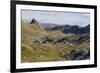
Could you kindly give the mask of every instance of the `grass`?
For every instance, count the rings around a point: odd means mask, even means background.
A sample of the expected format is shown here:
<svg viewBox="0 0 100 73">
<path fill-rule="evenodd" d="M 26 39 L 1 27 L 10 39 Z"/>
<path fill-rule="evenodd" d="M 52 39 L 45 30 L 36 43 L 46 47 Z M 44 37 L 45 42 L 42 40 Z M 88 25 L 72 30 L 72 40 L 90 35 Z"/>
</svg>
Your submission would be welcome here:
<svg viewBox="0 0 100 73">
<path fill-rule="evenodd" d="M 39 46 L 38 48 L 33 48 L 26 45 L 22 45 L 22 47 L 21 52 L 22 50 L 21 55 L 22 59 L 21 57 L 22 60 L 20 61 L 25 62 L 36 62 L 49 61 L 56 61 L 63 60 L 63 59 L 59 57 L 59 53 L 57 49 L 52 46 L 50 47 L 46 47 L 50 50 L 39 49 L 43 46 Z"/>
<path fill-rule="evenodd" d="M 41 28 L 39 25 L 35 24 L 22 24 L 22 29 L 21 27 L 22 31 L 22 34 L 23 32 L 26 36 L 26 34 L 31 35 L 37 36 L 40 35 L 44 35 L 45 34 L 46 35 L 47 34 L 45 30 L 41 29 Z"/>
<path fill-rule="evenodd" d="M 69 55 L 72 50 L 77 50 L 78 51 L 83 50 L 87 52 L 89 51 L 89 44 L 84 43 L 84 46 L 83 44 L 81 45 L 76 45 L 78 46 L 74 45 L 73 46 L 65 45 L 59 45 L 55 46 L 50 44 L 46 44 L 42 45 L 40 44 L 38 45 L 34 44 L 39 47 L 33 47 L 33 48 L 29 46 L 24 44 L 23 46 L 22 44 L 22 50 L 21 48 L 22 54 L 21 52 L 22 61 L 21 59 L 22 63 L 25 62 L 23 63 L 28 62 L 40 62 L 55 61 L 62 61 L 66 60 L 65 54 L 66 56 Z M 41 49 L 44 48 L 46 49 Z"/>
<path fill-rule="evenodd" d="M 45 30 L 41 29 L 39 25 L 37 24 L 30 24 L 26 23 L 28 24 L 22 24 L 21 27 L 21 33 L 22 43 L 24 43 L 30 45 L 32 44 L 33 40 L 33 38 L 38 37 L 36 36 L 48 35 L 48 34 Z"/>
</svg>

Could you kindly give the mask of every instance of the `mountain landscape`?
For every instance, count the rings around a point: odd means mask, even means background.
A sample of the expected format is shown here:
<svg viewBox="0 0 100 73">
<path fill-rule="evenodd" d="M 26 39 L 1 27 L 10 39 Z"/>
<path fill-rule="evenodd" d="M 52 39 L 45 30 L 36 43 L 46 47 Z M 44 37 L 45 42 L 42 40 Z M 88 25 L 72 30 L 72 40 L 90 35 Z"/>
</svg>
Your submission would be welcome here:
<svg viewBox="0 0 100 73">
<path fill-rule="evenodd" d="M 23 23 L 22 21 L 21 28 L 21 34 L 22 32 L 21 36 L 22 40 L 21 41 L 22 45 L 21 43 L 21 61 L 22 63 L 31 62 L 41 62 L 54 61 L 58 61 L 75 60 L 86 60 L 90 58 L 90 24 L 86 25 L 88 26 L 83 27 L 76 25 L 72 25 L 68 24 L 64 25 L 59 24 L 47 23 L 39 23 L 36 19 L 32 19 L 30 23 Z"/>
</svg>

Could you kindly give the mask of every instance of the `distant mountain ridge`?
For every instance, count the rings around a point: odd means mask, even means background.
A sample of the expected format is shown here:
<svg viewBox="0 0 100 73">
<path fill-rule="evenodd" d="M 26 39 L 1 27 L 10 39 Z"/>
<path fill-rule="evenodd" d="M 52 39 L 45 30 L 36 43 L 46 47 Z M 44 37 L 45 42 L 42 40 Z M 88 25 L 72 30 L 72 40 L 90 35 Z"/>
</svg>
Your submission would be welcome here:
<svg viewBox="0 0 100 73">
<path fill-rule="evenodd" d="M 71 25 L 61 25 L 63 26 L 59 25 L 61 26 L 57 26 L 51 29 L 54 30 L 59 30 L 65 33 L 69 33 L 80 34 L 89 33 L 90 31 L 90 25 L 88 25 L 84 27 L 80 27 L 77 25 L 69 26 Z"/>
<path fill-rule="evenodd" d="M 39 23 L 41 27 L 45 29 L 46 30 L 58 30 L 64 32 L 62 33 L 67 33 L 80 34 L 90 33 L 90 24 L 86 25 L 88 26 L 83 27 L 76 25 L 68 25 L 70 24 L 62 25 L 50 23 Z M 30 24 L 37 23 L 39 22 L 35 19 L 32 19 L 32 22 L 31 20 Z"/>
</svg>

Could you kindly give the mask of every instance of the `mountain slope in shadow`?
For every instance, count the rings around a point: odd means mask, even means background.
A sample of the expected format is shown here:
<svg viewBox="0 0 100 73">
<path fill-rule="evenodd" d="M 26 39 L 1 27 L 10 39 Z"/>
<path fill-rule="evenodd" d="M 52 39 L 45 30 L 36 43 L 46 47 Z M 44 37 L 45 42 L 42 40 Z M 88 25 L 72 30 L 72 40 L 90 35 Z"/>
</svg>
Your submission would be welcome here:
<svg viewBox="0 0 100 73">
<path fill-rule="evenodd" d="M 63 26 L 59 25 L 61 26 L 57 26 L 51 29 L 54 30 L 59 30 L 65 33 L 67 33 L 80 34 L 89 33 L 90 31 L 90 25 L 88 25 L 84 27 L 80 27 L 77 25 L 72 26 L 68 25 L 61 25 Z"/>
</svg>

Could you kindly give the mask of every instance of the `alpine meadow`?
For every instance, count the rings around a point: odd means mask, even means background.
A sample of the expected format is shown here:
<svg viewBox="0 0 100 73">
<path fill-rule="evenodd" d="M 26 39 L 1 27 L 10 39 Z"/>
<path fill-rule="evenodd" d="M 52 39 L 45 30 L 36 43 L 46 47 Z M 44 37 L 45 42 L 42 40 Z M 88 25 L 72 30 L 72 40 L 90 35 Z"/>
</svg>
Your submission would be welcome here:
<svg viewBox="0 0 100 73">
<path fill-rule="evenodd" d="M 22 10 L 21 13 L 21 62 L 23 63 L 40 62 L 58 61 L 65 61 L 82 60 L 86 60 L 90 59 L 90 17 L 89 13 L 77 12 L 73 12 L 49 11 L 44 11 L 26 10 Z"/>
</svg>

